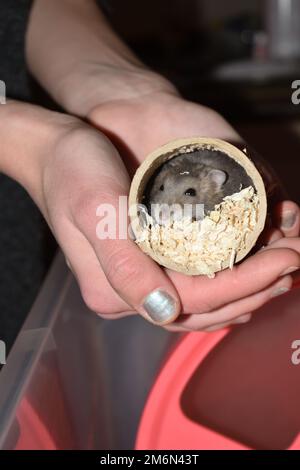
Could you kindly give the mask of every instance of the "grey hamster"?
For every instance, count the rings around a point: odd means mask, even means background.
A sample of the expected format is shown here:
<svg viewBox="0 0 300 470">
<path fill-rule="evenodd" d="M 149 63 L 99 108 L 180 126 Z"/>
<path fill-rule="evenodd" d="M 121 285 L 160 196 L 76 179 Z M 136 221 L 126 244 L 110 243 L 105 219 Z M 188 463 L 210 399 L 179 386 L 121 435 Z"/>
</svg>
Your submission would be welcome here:
<svg viewBox="0 0 300 470">
<path fill-rule="evenodd" d="M 182 210 L 188 211 L 184 214 L 190 216 L 195 220 L 200 220 L 210 211 L 214 209 L 215 205 L 221 202 L 225 196 L 230 195 L 253 183 L 243 168 L 236 162 L 220 151 L 206 150 L 201 150 L 177 156 L 164 163 L 153 179 L 149 191 L 148 204 L 151 214 L 159 224 L 165 221 L 171 212 L 164 212 L 164 207 L 168 207 L 172 206 L 172 217 L 177 218 L 182 215 Z"/>
</svg>

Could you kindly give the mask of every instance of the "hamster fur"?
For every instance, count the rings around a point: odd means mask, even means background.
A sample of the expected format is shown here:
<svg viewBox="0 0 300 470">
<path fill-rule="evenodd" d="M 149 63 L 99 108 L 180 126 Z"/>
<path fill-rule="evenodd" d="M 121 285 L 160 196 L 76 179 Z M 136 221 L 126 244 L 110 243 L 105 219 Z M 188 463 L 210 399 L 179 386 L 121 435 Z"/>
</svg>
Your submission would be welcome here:
<svg viewBox="0 0 300 470">
<path fill-rule="evenodd" d="M 166 220 L 167 216 L 161 208 L 167 206 L 173 206 L 172 215 L 178 218 L 182 215 L 182 210 L 189 209 L 185 214 L 189 215 L 195 220 L 200 220 L 227 196 L 239 191 L 253 183 L 243 168 L 237 163 L 220 151 L 206 150 L 200 150 L 194 152 L 174 157 L 165 163 L 153 178 L 149 193 L 148 205 L 152 216 L 160 223 Z"/>
</svg>

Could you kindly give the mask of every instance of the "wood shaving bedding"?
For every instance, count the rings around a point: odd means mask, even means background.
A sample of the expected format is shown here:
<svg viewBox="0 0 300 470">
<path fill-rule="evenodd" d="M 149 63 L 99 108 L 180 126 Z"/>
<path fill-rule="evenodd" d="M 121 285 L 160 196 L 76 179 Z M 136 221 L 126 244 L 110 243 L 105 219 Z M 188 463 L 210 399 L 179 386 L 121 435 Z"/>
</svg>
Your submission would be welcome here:
<svg viewBox="0 0 300 470">
<path fill-rule="evenodd" d="M 148 213 L 143 227 L 139 226 L 139 230 L 135 234 L 137 243 L 145 253 L 151 251 L 156 254 L 167 263 L 171 261 L 179 267 L 184 267 L 189 270 L 198 272 L 211 278 L 215 277 L 216 272 L 224 269 L 225 264 L 232 270 L 238 252 L 246 246 L 247 237 L 252 233 L 257 222 L 259 199 L 253 187 L 251 186 L 227 197 L 219 204 L 201 221 L 193 221 L 189 218 L 183 218 L 179 220 L 171 221 L 163 225 L 158 225 Z"/>
</svg>

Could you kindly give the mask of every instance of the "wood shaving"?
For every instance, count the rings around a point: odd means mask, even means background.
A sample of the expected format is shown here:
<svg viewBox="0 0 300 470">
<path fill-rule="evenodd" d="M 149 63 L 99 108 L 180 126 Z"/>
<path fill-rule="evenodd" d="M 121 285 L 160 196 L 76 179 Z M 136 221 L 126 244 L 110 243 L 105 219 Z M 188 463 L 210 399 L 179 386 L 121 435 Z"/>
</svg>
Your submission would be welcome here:
<svg viewBox="0 0 300 470">
<path fill-rule="evenodd" d="M 216 272 L 222 270 L 227 266 L 231 269 L 240 250 L 245 249 L 247 238 L 253 231 L 257 222 L 258 215 L 259 199 L 253 187 L 249 186 L 241 191 L 226 197 L 201 221 L 193 221 L 188 218 L 169 222 L 163 225 L 158 225 L 148 213 L 146 223 L 136 231 L 136 242 L 145 253 L 151 252 L 156 254 L 167 263 L 171 261 L 176 265 L 208 276 L 213 279 Z"/>
</svg>

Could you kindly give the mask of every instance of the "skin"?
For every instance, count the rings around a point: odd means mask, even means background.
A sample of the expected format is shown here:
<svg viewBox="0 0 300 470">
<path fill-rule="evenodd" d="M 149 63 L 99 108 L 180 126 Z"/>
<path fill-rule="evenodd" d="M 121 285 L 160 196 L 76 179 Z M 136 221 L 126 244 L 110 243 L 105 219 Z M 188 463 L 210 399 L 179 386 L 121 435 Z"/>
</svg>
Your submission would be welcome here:
<svg viewBox="0 0 300 470">
<path fill-rule="evenodd" d="M 138 312 L 146 317 L 142 306 L 144 297 L 155 288 L 162 288 L 176 299 L 177 309 L 173 322 L 163 327 L 172 331 L 209 330 L 249 320 L 249 314 L 269 300 L 279 287 L 292 288 L 293 277 L 285 271 L 300 267 L 299 208 L 293 201 L 283 201 L 274 208 L 273 226 L 264 234 L 264 242 L 267 246 L 230 270 L 219 272 L 214 280 L 203 277 L 190 277 L 161 268 L 139 250 L 132 240 L 99 240 L 95 234 L 95 211 L 100 203 L 107 202 L 116 205 L 119 196 L 128 194 L 130 177 L 149 152 L 172 139 L 194 136 L 209 136 L 242 143 L 242 139 L 224 118 L 210 109 L 182 99 L 172 85 L 163 78 L 145 68 L 109 27 L 92 0 L 35 0 L 27 34 L 27 60 L 33 75 L 67 112 L 85 119 L 91 126 L 77 118 L 18 103 L 0 107 L 0 132 L 3 149 L 0 158 L 0 169 L 20 182 L 38 204 L 64 253 L 80 287 L 84 300 L 90 308 L 105 318 L 117 318 Z M 281 223 L 288 212 L 295 215 L 294 224 L 286 230 Z"/>
</svg>

